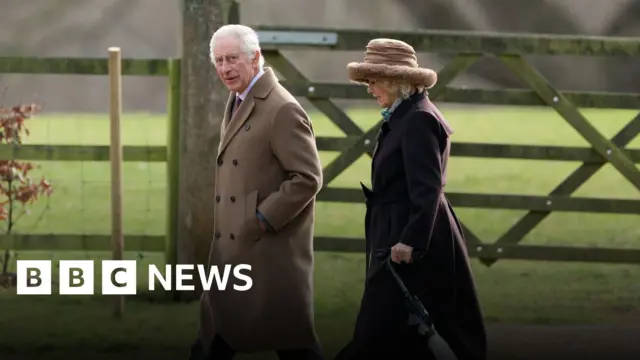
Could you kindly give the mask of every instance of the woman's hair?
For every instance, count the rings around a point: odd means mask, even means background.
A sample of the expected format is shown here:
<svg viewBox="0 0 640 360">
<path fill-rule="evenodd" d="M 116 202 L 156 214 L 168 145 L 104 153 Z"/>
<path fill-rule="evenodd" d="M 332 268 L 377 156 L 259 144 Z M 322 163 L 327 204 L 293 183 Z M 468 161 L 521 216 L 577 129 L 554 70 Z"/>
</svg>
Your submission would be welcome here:
<svg viewBox="0 0 640 360">
<path fill-rule="evenodd" d="M 404 100 L 416 93 L 422 93 L 427 89 L 423 86 L 417 86 L 404 83 L 400 83 L 387 80 L 377 80 L 376 82 L 382 85 L 389 93 L 395 95 L 398 99 Z"/>
</svg>

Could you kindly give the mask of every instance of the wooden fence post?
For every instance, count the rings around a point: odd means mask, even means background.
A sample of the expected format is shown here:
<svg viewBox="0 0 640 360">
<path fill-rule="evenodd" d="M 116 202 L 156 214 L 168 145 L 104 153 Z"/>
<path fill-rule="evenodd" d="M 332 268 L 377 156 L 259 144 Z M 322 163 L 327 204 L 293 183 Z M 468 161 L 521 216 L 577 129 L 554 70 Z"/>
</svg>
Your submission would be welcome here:
<svg viewBox="0 0 640 360">
<path fill-rule="evenodd" d="M 122 79 L 121 49 L 116 47 L 112 47 L 108 49 L 109 56 L 108 61 L 109 72 L 110 100 L 110 153 L 111 175 L 112 239 L 112 254 L 113 260 L 122 260 L 124 249 L 123 222 L 122 187 L 122 172 L 121 168 L 123 159 L 123 154 L 121 140 L 122 87 L 121 85 Z M 124 309 L 124 296 L 118 294 L 115 299 L 114 315 L 119 318 L 123 317 Z"/>
<path fill-rule="evenodd" d="M 178 262 L 178 224 L 179 184 L 179 152 L 180 130 L 180 110 L 181 90 L 180 86 L 181 70 L 181 63 L 180 59 L 170 59 L 168 64 L 169 74 L 168 97 L 168 116 L 167 143 L 166 147 L 167 157 L 167 167 L 166 171 L 167 181 L 167 224 L 166 237 L 165 264 L 171 265 L 173 275 L 171 286 L 174 300 L 178 300 L 178 294 L 175 290 L 175 266 Z"/>
</svg>

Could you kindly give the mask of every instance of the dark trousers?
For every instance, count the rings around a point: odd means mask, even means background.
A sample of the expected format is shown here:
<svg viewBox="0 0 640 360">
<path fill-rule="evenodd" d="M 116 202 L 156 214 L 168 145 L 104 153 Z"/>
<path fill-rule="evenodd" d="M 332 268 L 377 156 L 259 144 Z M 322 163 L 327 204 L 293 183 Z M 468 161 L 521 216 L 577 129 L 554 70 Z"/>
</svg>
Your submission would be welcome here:
<svg viewBox="0 0 640 360">
<path fill-rule="evenodd" d="M 216 336 L 212 342 L 210 347 L 208 356 L 203 353 L 201 344 L 199 340 L 191 347 L 191 352 L 189 360 L 232 360 L 237 352 L 229 346 L 220 336 Z M 314 347 L 306 349 L 286 350 L 275 350 L 280 360 L 324 360 L 320 346 L 317 343 Z"/>
</svg>

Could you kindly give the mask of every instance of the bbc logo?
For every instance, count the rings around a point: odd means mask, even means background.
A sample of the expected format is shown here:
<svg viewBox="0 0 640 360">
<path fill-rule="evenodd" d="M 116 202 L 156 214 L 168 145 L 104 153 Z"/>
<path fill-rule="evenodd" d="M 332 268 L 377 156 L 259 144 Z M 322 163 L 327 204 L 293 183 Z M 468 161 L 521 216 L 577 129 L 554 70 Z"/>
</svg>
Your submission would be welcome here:
<svg viewBox="0 0 640 360">
<path fill-rule="evenodd" d="M 59 260 L 59 295 L 94 295 L 94 260 Z M 52 262 L 48 260 L 23 260 L 17 262 L 17 295 L 52 295 Z M 102 295 L 135 295 L 137 291 L 137 276 L 136 272 L 137 266 L 135 260 L 102 260 Z"/>
</svg>

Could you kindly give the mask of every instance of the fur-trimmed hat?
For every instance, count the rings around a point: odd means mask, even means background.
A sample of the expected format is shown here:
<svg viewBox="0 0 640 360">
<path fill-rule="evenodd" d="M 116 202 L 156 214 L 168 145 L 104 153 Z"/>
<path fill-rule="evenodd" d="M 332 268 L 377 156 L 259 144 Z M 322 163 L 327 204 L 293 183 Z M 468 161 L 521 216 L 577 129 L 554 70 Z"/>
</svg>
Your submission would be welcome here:
<svg viewBox="0 0 640 360">
<path fill-rule="evenodd" d="M 379 79 L 419 86 L 423 86 L 428 89 L 434 86 L 437 81 L 437 73 L 431 69 L 418 67 L 416 53 L 412 46 L 404 42 L 394 39 L 378 38 L 370 41 L 367 46 L 363 62 L 352 62 L 347 65 L 347 69 L 349 78 L 352 82 L 361 83 L 366 83 L 368 79 Z"/>
</svg>

